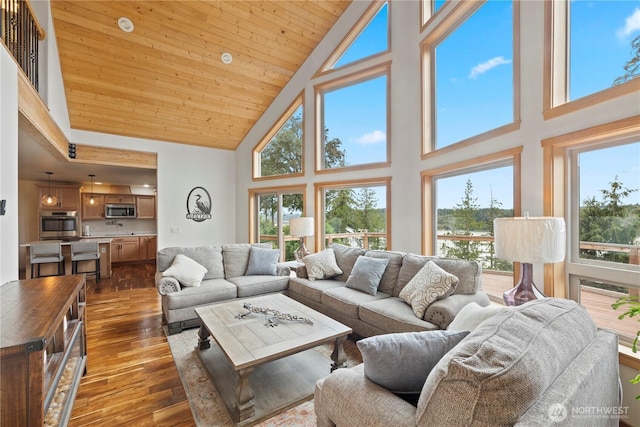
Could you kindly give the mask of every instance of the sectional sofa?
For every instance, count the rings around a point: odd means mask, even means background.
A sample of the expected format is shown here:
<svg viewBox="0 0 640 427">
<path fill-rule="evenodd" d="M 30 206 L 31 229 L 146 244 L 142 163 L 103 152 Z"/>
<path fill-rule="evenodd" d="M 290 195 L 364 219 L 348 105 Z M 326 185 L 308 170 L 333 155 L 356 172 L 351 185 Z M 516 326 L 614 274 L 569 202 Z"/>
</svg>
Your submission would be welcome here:
<svg viewBox="0 0 640 427">
<path fill-rule="evenodd" d="M 471 302 L 484 306 L 489 305 L 489 299 L 481 289 L 481 267 L 477 262 L 429 257 L 390 251 L 370 251 L 334 244 L 321 253 L 305 258 L 304 263 L 310 263 L 316 257 L 330 255 L 337 268 L 335 275 L 312 280 L 307 273 L 306 265 L 295 268 L 295 277 L 290 277 L 290 269 L 286 263 L 277 263 L 277 251 L 271 249 L 269 244 L 231 244 L 221 246 L 171 247 L 158 250 L 156 286 L 161 295 L 163 315 L 170 334 L 177 333 L 186 328 L 200 326 L 195 308 L 234 298 L 241 298 L 273 292 L 282 292 L 294 299 L 351 327 L 358 336 L 365 337 L 385 333 L 445 329 L 462 307 Z M 399 297 L 402 290 L 423 268 L 429 260 L 455 277 L 456 284 L 427 307 L 425 312 L 417 316 L 412 306 Z M 366 263 L 385 264 L 375 288 L 362 290 L 349 286 L 349 279 L 357 262 L 362 265 Z M 201 270 L 202 274 L 192 287 L 188 285 L 192 277 L 175 277 L 176 264 L 185 257 L 196 264 L 176 267 L 188 275 Z M 256 263 L 258 253 L 263 255 L 270 251 L 275 257 L 266 262 L 264 256 Z M 372 269 L 368 267 L 360 270 L 366 273 Z"/>
</svg>

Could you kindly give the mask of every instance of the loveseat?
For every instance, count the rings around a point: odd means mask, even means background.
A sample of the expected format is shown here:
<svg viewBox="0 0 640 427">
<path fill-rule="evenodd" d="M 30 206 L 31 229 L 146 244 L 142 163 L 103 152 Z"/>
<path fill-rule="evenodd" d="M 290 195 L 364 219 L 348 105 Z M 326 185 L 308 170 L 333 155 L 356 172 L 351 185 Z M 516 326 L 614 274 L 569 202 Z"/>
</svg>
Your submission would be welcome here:
<svg viewBox="0 0 640 427">
<path fill-rule="evenodd" d="M 352 328 L 355 334 L 364 337 L 393 332 L 406 332 L 445 329 L 463 307 L 472 302 L 485 306 L 490 304 L 489 298 L 482 289 L 482 268 L 478 262 L 416 255 L 408 253 L 380 250 L 365 250 L 340 244 L 330 244 L 325 251 L 307 256 L 302 260 L 305 265 L 296 268 L 296 277 L 292 277 L 289 283 L 288 296 Z M 430 261 L 454 277 L 455 284 L 447 290 L 441 291 L 436 300 L 428 305 L 423 314 L 414 312 L 414 307 L 401 297 L 402 290 L 414 280 Z M 370 282 L 364 286 L 360 283 L 350 286 L 354 278 L 369 276 L 376 267 L 383 271 L 381 277 L 370 277 Z M 308 267 L 317 268 L 321 270 L 320 277 L 309 277 Z M 384 266 L 376 266 L 377 261 L 387 261 Z M 330 268 L 333 255 L 336 265 Z M 316 257 L 321 259 L 316 263 L 312 260 Z"/>
<path fill-rule="evenodd" d="M 290 275 L 290 268 L 278 262 L 279 251 L 271 249 L 271 244 L 228 244 L 220 247 L 212 246 L 184 247 L 170 247 L 159 250 L 157 257 L 157 269 L 155 280 L 157 290 L 162 295 L 161 299 L 164 321 L 167 325 L 169 334 L 178 333 L 187 328 L 199 326 L 200 322 L 195 312 L 195 308 L 230 299 L 248 297 L 274 292 L 282 292 L 287 289 Z"/>
<path fill-rule="evenodd" d="M 314 403 L 318 426 L 459 426 L 617 426 L 621 402 L 617 342 L 616 334 L 597 329 L 584 308 L 571 300 L 547 298 L 500 312 L 483 321 L 465 337 L 454 331 L 436 331 L 420 333 L 416 337 L 409 334 L 394 334 L 372 337 L 357 343 L 363 354 L 363 363 L 349 369 L 339 369 L 317 383 Z M 408 385 L 421 375 L 422 386 L 412 404 L 405 394 L 408 390 L 399 390 L 398 377 L 404 375 Z M 408 351 L 397 352 L 398 341 L 406 343 L 423 339 L 422 345 Z M 439 351 L 437 360 L 432 367 L 425 367 L 423 358 L 432 356 Z M 385 382 L 393 377 L 393 385 Z M 393 376 L 386 375 L 384 371 L 393 372 Z"/>
</svg>

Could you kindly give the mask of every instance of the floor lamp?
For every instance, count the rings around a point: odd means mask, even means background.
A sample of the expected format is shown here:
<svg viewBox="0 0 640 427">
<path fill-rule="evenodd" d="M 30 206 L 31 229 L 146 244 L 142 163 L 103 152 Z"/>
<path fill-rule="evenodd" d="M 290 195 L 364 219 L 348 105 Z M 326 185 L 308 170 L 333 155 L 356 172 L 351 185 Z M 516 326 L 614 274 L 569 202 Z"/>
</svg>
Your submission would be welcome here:
<svg viewBox="0 0 640 427">
<path fill-rule="evenodd" d="M 305 247 L 304 239 L 306 236 L 310 236 L 314 234 L 314 219 L 311 217 L 299 217 L 295 218 L 291 218 L 289 222 L 290 228 L 290 234 L 295 237 L 299 237 L 300 241 L 299 248 L 294 253 L 295 259 L 301 263 L 303 256 L 309 255 L 310 251 Z"/>
<path fill-rule="evenodd" d="M 532 300 L 544 298 L 543 294 L 537 288 L 533 282 L 533 263 L 554 263 L 563 261 L 565 257 L 566 235 L 566 226 L 563 218 L 549 217 L 530 217 L 527 213 L 526 217 L 504 218 L 494 218 L 494 230 L 495 256 L 504 260 L 521 263 L 520 279 L 516 286 L 503 294 L 504 301 L 508 306 L 520 305 Z"/>
</svg>

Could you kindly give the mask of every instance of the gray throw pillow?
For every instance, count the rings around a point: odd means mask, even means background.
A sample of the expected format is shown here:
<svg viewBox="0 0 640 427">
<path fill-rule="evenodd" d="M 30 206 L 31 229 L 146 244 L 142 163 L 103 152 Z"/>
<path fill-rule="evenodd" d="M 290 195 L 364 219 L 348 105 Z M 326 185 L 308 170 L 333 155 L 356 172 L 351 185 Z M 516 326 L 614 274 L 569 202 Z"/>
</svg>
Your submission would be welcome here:
<svg viewBox="0 0 640 427">
<path fill-rule="evenodd" d="M 419 332 L 384 334 L 363 339 L 357 342 L 357 346 L 361 353 L 364 366 L 364 373 L 368 379 L 394 393 L 420 393 L 429 374 L 438 361 L 470 333 L 466 331 L 445 331 L 440 330 Z"/>
<path fill-rule="evenodd" d="M 345 286 L 349 288 L 356 289 L 372 295 L 376 295 L 379 284 L 389 261 L 388 259 L 382 259 L 363 256 L 359 256 L 356 261 L 349 277 L 346 282 Z"/>
<path fill-rule="evenodd" d="M 276 249 L 267 249 L 252 246 L 250 249 L 250 253 L 248 265 L 245 275 L 271 275 L 275 276 L 277 274 L 276 270 L 277 263 L 280 255 L 280 251 Z"/>
</svg>

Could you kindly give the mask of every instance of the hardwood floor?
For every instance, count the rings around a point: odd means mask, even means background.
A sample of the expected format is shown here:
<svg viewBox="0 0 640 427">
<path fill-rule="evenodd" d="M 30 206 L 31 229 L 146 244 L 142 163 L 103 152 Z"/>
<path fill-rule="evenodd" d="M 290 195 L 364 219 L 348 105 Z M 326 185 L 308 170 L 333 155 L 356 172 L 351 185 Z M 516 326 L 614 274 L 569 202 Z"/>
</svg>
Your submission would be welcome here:
<svg viewBox="0 0 640 427">
<path fill-rule="evenodd" d="M 194 420 L 165 335 L 163 331 L 160 298 L 154 285 L 155 264 L 113 266 L 112 277 L 97 284 L 92 276 L 87 277 L 87 373 L 82 379 L 74 405 L 69 426 L 195 426 Z"/>
</svg>

